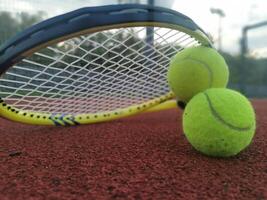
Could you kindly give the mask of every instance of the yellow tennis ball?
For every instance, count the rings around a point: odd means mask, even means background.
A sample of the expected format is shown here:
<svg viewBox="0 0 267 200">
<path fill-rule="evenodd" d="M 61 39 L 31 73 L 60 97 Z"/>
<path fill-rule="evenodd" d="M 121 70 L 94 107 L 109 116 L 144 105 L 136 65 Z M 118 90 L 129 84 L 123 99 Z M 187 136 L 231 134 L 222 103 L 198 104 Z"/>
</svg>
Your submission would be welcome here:
<svg viewBox="0 0 267 200">
<path fill-rule="evenodd" d="M 251 104 L 245 96 L 236 91 L 224 88 L 212 88 L 198 94 L 191 99 L 185 108 L 183 115 L 183 130 L 186 137 L 193 147 L 204 154 L 217 157 L 225 157 L 234 156 L 247 147 L 251 142 L 255 133 L 256 122 L 255 119 L 255 113 Z"/>
<path fill-rule="evenodd" d="M 171 89 L 175 94 L 179 101 L 186 103 L 195 95 L 200 92 L 204 91 L 206 89 L 216 87 L 214 88 L 226 87 L 228 82 L 229 72 L 228 67 L 224 59 L 217 51 L 212 48 L 201 46 L 196 47 L 191 47 L 183 50 L 177 53 L 171 60 L 169 68 L 168 67 L 167 78 L 168 82 Z"/>
</svg>

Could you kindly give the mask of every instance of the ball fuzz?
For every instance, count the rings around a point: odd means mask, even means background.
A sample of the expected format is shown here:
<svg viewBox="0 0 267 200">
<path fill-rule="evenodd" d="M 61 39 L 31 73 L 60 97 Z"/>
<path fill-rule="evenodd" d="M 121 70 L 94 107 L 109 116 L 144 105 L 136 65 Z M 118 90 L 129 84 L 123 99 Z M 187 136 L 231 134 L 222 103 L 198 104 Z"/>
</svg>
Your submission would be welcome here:
<svg viewBox="0 0 267 200">
<path fill-rule="evenodd" d="M 172 58 L 167 74 L 167 78 L 169 85 L 171 89 L 175 94 L 178 100 L 182 101 L 186 103 L 195 95 L 200 92 L 204 91 L 206 89 L 214 87 L 218 88 L 227 86 L 229 73 L 228 67 L 223 57 L 215 50 L 211 48 L 202 46 L 197 47 L 192 47 L 185 49 L 178 53 Z"/>
<path fill-rule="evenodd" d="M 183 127 L 186 137 L 193 147 L 206 155 L 218 157 L 225 157 L 234 156 L 247 147 L 251 142 L 255 132 L 256 123 L 255 120 L 255 114 L 252 106 L 246 97 L 235 91 L 223 88 L 212 88 L 200 93 L 193 97 L 187 105 L 183 114 Z"/>
</svg>

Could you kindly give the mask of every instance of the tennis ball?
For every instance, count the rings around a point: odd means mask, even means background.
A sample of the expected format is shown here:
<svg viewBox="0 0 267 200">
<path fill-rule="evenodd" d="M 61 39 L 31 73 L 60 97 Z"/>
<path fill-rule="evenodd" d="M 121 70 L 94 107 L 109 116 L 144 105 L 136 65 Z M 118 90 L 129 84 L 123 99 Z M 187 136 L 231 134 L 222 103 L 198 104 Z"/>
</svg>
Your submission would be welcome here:
<svg viewBox="0 0 267 200">
<path fill-rule="evenodd" d="M 193 147 L 199 151 L 209 156 L 224 157 L 234 156 L 247 147 L 251 142 L 255 132 L 256 123 L 255 120 L 255 114 L 252 106 L 245 96 L 233 90 L 222 88 L 211 88 L 194 96 L 187 105 L 183 114 L 183 128 L 186 137 Z"/>
<path fill-rule="evenodd" d="M 183 50 L 177 53 L 171 60 L 168 70 L 167 74 L 167 78 L 169 85 L 171 89 L 179 100 L 185 103 L 189 101 L 192 97 L 198 93 L 203 91 L 209 88 L 216 87 L 214 88 L 226 87 L 228 82 L 229 72 L 228 67 L 223 57 L 215 50 L 211 48 L 202 46 L 192 47 Z"/>
</svg>

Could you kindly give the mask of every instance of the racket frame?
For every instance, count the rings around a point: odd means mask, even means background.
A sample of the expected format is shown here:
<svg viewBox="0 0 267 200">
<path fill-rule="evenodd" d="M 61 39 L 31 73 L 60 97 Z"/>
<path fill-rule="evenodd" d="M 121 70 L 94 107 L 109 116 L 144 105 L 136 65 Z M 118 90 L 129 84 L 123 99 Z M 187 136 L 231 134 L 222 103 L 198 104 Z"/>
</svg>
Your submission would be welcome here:
<svg viewBox="0 0 267 200">
<path fill-rule="evenodd" d="M 98 7 L 84 8 L 62 15 L 49 19 L 31 27 L 22 32 L 10 40 L 0 48 L 0 76 L 10 67 L 41 49 L 56 43 L 78 36 L 112 29 L 134 27 L 159 27 L 173 29 L 187 34 L 199 41 L 202 45 L 212 47 L 212 45 L 206 33 L 194 23 L 191 19 L 180 13 L 165 8 L 153 7 L 146 5 L 134 4 L 124 5 L 102 6 Z M 52 113 L 44 113 L 22 110 L 7 104 L 4 100 L 0 98 L 0 115 L 5 118 L 15 121 L 29 124 L 42 125 L 57 125 L 62 126 L 95 123 L 108 121 L 133 115 L 147 111 L 157 111 L 176 107 L 176 102 L 170 99 L 174 99 L 174 94 L 170 92 L 166 94 L 138 105 L 133 105 L 126 108 L 119 109 L 112 111 L 96 113 L 85 113 L 74 115 L 70 114 Z"/>
</svg>

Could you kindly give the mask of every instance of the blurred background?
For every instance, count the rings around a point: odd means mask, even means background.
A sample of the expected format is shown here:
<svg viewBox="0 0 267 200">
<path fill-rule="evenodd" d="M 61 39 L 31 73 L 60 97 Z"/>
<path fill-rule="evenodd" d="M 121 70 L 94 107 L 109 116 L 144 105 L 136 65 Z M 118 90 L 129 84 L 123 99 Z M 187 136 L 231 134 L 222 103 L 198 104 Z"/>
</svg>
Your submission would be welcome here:
<svg viewBox="0 0 267 200">
<path fill-rule="evenodd" d="M 170 8 L 186 15 L 191 18 L 210 35 L 216 47 L 224 57 L 230 68 L 230 78 L 229 87 L 240 91 L 247 96 L 253 98 L 262 98 L 267 97 L 267 4 L 267 0 L 237 0 L 233 1 L 225 0 L 203 0 L 199 1 L 191 0 L 63 0 L 0 0 L 0 45 L 18 32 L 36 23 L 48 18 L 83 7 L 113 4 L 135 3 L 148 4 Z"/>
</svg>

